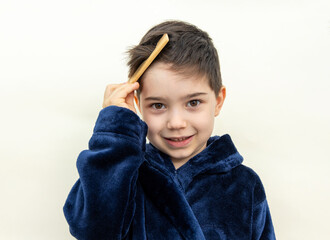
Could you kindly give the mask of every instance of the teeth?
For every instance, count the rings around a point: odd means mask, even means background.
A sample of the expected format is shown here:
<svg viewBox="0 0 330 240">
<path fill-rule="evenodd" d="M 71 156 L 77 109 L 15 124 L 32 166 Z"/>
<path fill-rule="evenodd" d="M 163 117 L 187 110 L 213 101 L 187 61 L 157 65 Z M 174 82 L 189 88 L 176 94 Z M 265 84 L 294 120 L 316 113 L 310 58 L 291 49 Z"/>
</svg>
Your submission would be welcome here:
<svg viewBox="0 0 330 240">
<path fill-rule="evenodd" d="M 177 142 L 183 141 L 184 140 L 188 138 L 173 138 L 170 140 Z"/>
</svg>

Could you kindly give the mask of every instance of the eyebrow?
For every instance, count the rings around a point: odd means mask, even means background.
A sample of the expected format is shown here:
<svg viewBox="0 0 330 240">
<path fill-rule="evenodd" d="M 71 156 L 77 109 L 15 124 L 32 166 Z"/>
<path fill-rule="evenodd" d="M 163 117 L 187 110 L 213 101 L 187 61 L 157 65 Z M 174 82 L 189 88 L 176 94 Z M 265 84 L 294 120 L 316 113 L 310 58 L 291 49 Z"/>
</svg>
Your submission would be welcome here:
<svg viewBox="0 0 330 240">
<path fill-rule="evenodd" d="M 189 99 L 205 95 L 207 95 L 207 93 L 203 92 L 197 92 L 195 93 L 189 94 L 183 97 L 182 99 Z M 147 97 L 143 100 L 148 101 L 163 101 L 166 99 L 162 97 L 158 97 L 150 96 L 151 97 Z"/>
<path fill-rule="evenodd" d="M 207 93 L 203 92 L 197 92 L 195 93 L 189 94 L 185 97 L 184 98 L 184 99 L 188 99 L 197 97 L 205 95 L 207 95 Z"/>
</svg>

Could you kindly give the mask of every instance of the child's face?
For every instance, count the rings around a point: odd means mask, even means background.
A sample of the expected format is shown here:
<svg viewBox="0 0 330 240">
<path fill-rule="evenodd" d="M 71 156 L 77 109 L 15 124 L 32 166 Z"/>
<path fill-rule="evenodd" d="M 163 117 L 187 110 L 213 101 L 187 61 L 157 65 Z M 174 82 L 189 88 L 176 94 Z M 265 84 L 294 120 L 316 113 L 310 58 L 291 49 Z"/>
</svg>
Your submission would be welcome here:
<svg viewBox="0 0 330 240">
<path fill-rule="evenodd" d="M 219 113 L 225 97 L 225 88 L 221 89 L 219 96 L 216 97 L 214 92 L 210 87 L 206 78 L 202 78 L 198 76 L 184 76 L 170 70 L 168 64 L 160 63 L 154 63 L 145 73 L 143 77 L 143 89 L 140 95 L 140 102 L 138 103 L 143 119 L 148 124 L 148 140 L 157 148 L 170 156 L 175 167 L 178 168 L 205 148 L 208 140 L 212 133 L 214 124 L 214 119 Z"/>
</svg>

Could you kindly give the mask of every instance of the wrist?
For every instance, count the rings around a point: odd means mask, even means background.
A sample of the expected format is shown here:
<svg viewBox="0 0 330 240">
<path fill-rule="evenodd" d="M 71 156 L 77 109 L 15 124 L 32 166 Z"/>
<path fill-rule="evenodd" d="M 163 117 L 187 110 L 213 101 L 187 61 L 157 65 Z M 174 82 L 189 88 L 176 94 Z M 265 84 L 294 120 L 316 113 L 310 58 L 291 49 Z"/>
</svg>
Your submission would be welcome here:
<svg viewBox="0 0 330 240">
<path fill-rule="evenodd" d="M 97 119 L 94 129 L 94 133 L 104 133 L 108 132 L 125 135 L 132 137 L 138 138 L 141 142 L 145 143 L 146 136 L 147 132 L 147 126 L 145 122 L 143 122 L 137 114 L 131 110 L 127 108 L 116 106 L 110 106 L 101 110 Z"/>
</svg>

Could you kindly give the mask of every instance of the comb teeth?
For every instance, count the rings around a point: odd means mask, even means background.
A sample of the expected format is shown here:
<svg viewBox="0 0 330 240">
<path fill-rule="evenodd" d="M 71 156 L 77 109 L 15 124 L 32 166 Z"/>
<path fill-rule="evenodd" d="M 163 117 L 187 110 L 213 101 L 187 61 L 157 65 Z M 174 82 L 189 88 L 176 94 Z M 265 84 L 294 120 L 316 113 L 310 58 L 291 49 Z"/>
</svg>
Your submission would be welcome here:
<svg viewBox="0 0 330 240">
<path fill-rule="evenodd" d="M 157 43 L 156 47 L 155 48 L 148 58 L 141 64 L 128 81 L 129 83 L 133 83 L 136 82 L 150 65 L 153 61 L 159 54 L 165 46 L 169 41 L 169 39 L 168 34 L 165 33 Z"/>
</svg>

